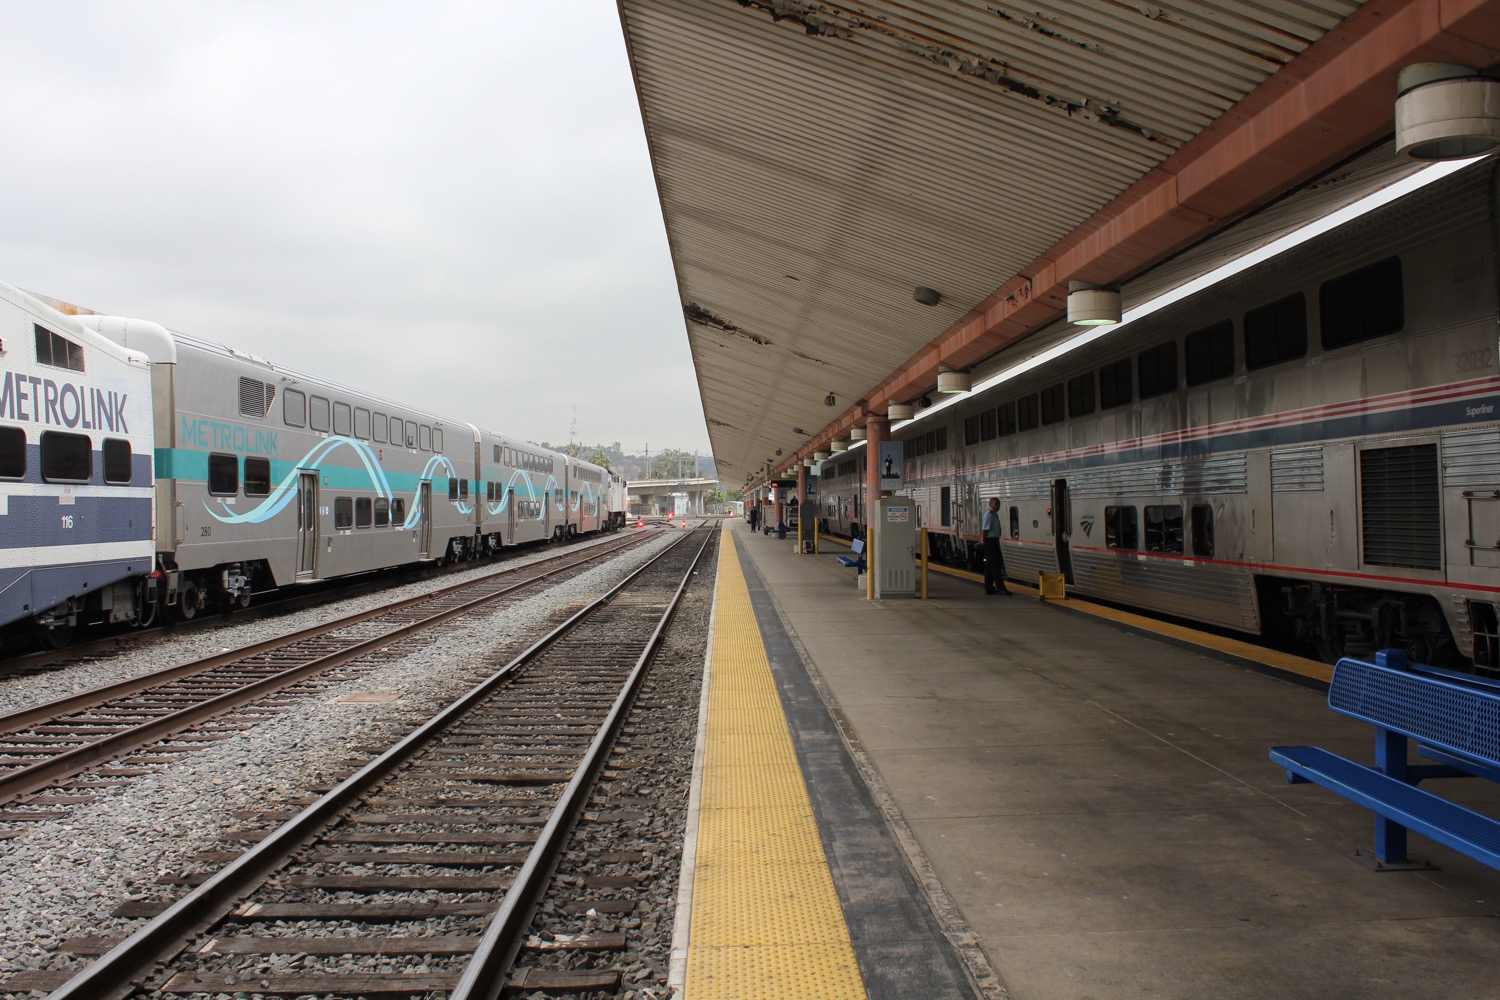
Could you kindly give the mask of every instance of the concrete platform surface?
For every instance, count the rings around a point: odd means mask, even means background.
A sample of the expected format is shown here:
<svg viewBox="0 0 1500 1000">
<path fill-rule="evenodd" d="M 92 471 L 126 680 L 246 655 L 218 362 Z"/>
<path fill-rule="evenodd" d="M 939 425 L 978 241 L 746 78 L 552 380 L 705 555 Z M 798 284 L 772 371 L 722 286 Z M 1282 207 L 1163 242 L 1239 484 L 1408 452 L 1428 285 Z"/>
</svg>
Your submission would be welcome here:
<svg viewBox="0 0 1500 1000">
<path fill-rule="evenodd" d="M 752 533 L 741 523 L 732 530 L 753 594 L 775 606 L 796 655 L 806 660 L 861 768 L 875 779 L 874 796 L 894 816 L 893 833 L 915 847 L 914 871 L 935 876 L 939 915 L 956 938 L 966 925 L 1003 986 L 990 992 L 1024 1000 L 1500 997 L 1500 874 L 1414 834 L 1411 853 L 1440 865 L 1437 871 L 1375 873 L 1351 858 L 1373 840 L 1373 816 L 1316 785 L 1289 785 L 1266 757 L 1270 745 L 1311 743 L 1372 762 L 1371 729 L 1328 710 L 1321 691 L 1151 638 L 1026 596 L 988 597 L 977 584 L 936 575 L 930 600 L 866 601 L 830 546 L 820 555 L 798 555 L 791 542 Z M 1474 780 L 1446 782 L 1441 792 L 1500 816 L 1500 787 Z"/>
</svg>

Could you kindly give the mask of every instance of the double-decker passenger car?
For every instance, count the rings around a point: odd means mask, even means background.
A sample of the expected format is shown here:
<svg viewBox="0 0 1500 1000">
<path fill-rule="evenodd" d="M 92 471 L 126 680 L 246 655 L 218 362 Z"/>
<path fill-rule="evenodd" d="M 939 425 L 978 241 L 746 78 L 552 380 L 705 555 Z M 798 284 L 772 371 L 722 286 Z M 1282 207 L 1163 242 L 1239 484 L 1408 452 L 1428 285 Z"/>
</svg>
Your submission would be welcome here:
<svg viewBox="0 0 1500 1000">
<path fill-rule="evenodd" d="M 988 497 L 1001 498 L 1006 569 L 1020 580 L 1060 571 L 1072 591 L 1252 633 L 1289 633 L 1311 642 L 1327 657 L 1398 646 L 1425 663 L 1463 657 L 1484 668 L 1500 668 L 1500 372 L 1497 368 L 1496 170 L 1482 162 L 964 401 L 899 427 L 892 436 L 905 444 L 902 493 L 914 499 L 937 556 L 955 564 L 977 566 L 979 522 Z M 864 454 L 862 450 L 823 462 L 820 511 L 831 529 L 847 532 L 865 521 Z"/>
<path fill-rule="evenodd" d="M 148 622 L 161 612 L 185 620 L 208 608 L 246 605 L 252 593 L 418 562 L 470 560 L 512 545 L 563 539 L 620 526 L 624 484 L 598 466 L 265 360 L 249 353 L 167 330 L 156 323 L 90 314 L 74 317 L 7 286 L 0 286 L 0 524 L 0 627 L 30 628 L 59 643 L 79 621 Z"/>
</svg>

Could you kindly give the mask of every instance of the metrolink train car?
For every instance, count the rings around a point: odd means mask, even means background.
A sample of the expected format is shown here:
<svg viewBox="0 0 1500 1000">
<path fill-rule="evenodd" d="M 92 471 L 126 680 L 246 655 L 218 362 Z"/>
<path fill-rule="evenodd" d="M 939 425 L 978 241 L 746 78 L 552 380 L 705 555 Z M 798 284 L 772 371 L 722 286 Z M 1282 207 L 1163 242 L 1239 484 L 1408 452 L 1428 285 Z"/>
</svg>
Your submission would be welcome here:
<svg viewBox="0 0 1500 1000">
<path fill-rule="evenodd" d="M 598 466 L 477 429 L 475 425 L 391 401 L 150 323 L 100 315 L 67 316 L 7 286 L 0 286 L 0 360 L 6 362 L 0 393 L 0 518 L 6 529 L 0 549 L 0 623 L 11 640 L 21 630 L 39 631 L 53 645 L 63 642 L 76 624 L 105 621 L 147 624 L 162 613 L 183 621 L 207 609 L 245 606 L 256 592 L 426 561 L 455 562 L 492 554 L 505 547 L 618 528 L 623 520 L 623 483 Z"/>
<path fill-rule="evenodd" d="M 31 619 L 45 629 L 64 627 L 88 593 L 95 613 L 110 621 L 130 620 L 136 607 L 149 600 L 153 562 L 152 415 L 148 359 L 84 328 L 73 319 L 8 285 L 0 285 L 0 625 Z"/>
<path fill-rule="evenodd" d="M 1493 160 L 1466 169 L 934 416 L 904 425 L 892 436 L 904 443 L 904 494 L 914 499 L 937 556 L 957 565 L 978 566 L 978 525 L 989 497 L 1000 497 L 1007 572 L 1032 582 L 1040 571 L 1064 573 L 1071 591 L 1242 631 L 1299 637 L 1328 657 L 1399 646 L 1424 663 L 1465 660 L 1494 672 L 1500 664 L 1500 372 L 1497 368 L 1497 178 Z M 864 452 L 825 461 L 819 512 L 832 530 L 847 532 L 864 524 Z"/>
</svg>

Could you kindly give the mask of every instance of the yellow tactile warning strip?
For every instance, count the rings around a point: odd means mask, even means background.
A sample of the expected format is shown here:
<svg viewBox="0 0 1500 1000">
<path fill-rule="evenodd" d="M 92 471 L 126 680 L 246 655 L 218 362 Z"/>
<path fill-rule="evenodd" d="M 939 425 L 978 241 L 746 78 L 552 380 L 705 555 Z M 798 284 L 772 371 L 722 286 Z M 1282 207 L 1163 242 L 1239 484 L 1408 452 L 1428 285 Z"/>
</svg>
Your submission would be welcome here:
<svg viewBox="0 0 1500 1000">
<path fill-rule="evenodd" d="M 726 530 L 720 552 L 695 873 L 685 995 L 690 1000 L 863 1000 L 867 998 L 780 700 L 732 537 Z"/>
</svg>

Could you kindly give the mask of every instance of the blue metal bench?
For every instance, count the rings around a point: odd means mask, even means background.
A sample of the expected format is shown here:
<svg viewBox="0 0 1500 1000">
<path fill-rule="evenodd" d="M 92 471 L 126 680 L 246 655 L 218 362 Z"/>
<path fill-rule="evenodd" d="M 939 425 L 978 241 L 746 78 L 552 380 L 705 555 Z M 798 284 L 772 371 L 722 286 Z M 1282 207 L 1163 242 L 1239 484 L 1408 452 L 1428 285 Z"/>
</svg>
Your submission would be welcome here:
<svg viewBox="0 0 1500 1000">
<path fill-rule="evenodd" d="M 864 554 L 866 543 L 861 539 L 855 539 L 851 545 L 852 556 L 837 556 L 836 560 L 843 566 L 855 568 L 858 573 L 862 573 L 867 569 Z"/>
<path fill-rule="evenodd" d="M 1407 858 L 1407 830 L 1413 830 L 1489 866 L 1500 869 L 1500 822 L 1416 787 L 1417 783 L 1430 778 L 1478 776 L 1500 781 L 1500 690 L 1476 678 L 1409 663 L 1404 653 L 1390 649 L 1377 653 L 1375 664 L 1346 657 L 1336 665 L 1327 700 L 1332 710 L 1370 724 L 1376 728 L 1376 765 L 1369 767 L 1313 746 L 1272 747 L 1269 759 L 1286 769 L 1288 781 L 1317 783 L 1376 813 L 1375 851 L 1371 866 L 1384 871 L 1431 867 Z M 1418 755 L 1440 763 L 1425 765 L 1408 763 L 1408 740 L 1416 740 Z"/>
</svg>

